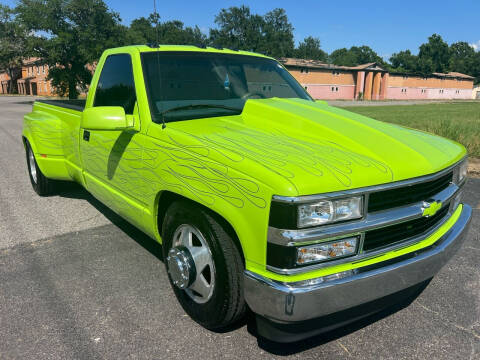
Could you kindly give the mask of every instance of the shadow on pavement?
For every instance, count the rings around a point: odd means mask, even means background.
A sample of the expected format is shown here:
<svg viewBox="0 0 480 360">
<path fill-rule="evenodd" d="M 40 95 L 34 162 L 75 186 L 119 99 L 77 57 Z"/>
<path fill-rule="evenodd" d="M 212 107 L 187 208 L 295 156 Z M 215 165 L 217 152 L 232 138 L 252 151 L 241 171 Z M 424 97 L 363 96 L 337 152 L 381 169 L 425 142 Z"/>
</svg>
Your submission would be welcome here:
<svg viewBox="0 0 480 360">
<path fill-rule="evenodd" d="M 391 315 L 409 306 L 423 291 L 429 284 L 431 279 L 418 284 L 394 294 L 389 295 L 384 298 L 380 299 L 334 314 L 309 322 L 314 326 L 330 328 L 335 327 L 335 324 L 348 323 L 332 330 L 328 330 L 319 335 L 314 336 L 304 340 L 291 343 L 278 343 L 264 338 L 258 334 L 255 326 L 255 322 L 250 321 L 248 331 L 253 335 L 257 337 L 258 346 L 264 350 L 279 356 L 287 356 L 302 352 L 322 345 L 348 335 Z M 361 318 L 348 324 L 349 319 L 353 319 L 361 317 Z M 372 314 L 366 316 L 362 317 L 362 314 Z"/>
<path fill-rule="evenodd" d="M 126 234 L 158 259 L 163 262 L 163 258 L 162 245 L 131 224 L 95 198 L 79 184 L 72 182 L 57 181 L 55 185 L 56 191 L 52 196 L 59 196 L 67 198 L 82 199 L 86 200 L 116 226 Z"/>
</svg>

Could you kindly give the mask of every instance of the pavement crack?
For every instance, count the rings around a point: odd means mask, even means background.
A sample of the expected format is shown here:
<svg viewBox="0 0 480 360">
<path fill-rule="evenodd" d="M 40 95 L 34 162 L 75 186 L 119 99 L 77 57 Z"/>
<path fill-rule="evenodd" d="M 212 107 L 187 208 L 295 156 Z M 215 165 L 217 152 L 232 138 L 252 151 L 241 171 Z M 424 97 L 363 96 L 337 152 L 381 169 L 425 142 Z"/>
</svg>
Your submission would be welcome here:
<svg viewBox="0 0 480 360">
<path fill-rule="evenodd" d="M 417 301 L 416 300 L 416 304 L 417 304 L 425 310 L 432 313 L 443 322 L 447 325 L 452 326 L 460 330 L 468 333 L 474 337 L 478 339 L 480 339 L 480 335 L 473 329 L 474 323 L 470 328 L 466 328 L 450 320 L 443 315 L 438 312 L 431 309 Z"/>
<path fill-rule="evenodd" d="M 347 356 L 351 356 L 351 354 L 345 345 L 343 345 L 338 339 L 337 342 L 342 349 L 349 355 Z"/>
<path fill-rule="evenodd" d="M 439 313 L 431 309 L 417 301 L 417 304 L 424 309 L 429 312 L 431 312 L 438 316 L 440 315 Z"/>
</svg>

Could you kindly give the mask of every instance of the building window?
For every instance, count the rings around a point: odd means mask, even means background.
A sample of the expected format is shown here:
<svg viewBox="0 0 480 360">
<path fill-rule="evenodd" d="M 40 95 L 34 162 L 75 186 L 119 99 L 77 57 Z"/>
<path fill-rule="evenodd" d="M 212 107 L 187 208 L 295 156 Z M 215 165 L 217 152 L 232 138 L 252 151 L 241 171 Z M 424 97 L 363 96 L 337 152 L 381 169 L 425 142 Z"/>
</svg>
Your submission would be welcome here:
<svg viewBox="0 0 480 360">
<path fill-rule="evenodd" d="M 44 75 L 45 73 L 45 65 L 42 65 L 42 71 Z"/>
<path fill-rule="evenodd" d="M 307 90 L 307 86 L 303 87 L 306 89 L 304 90 Z"/>
<path fill-rule="evenodd" d="M 332 86 L 331 89 L 332 92 L 335 91 L 335 87 Z"/>
<path fill-rule="evenodd" d="M 339 88 L 337 86 L 335 90 L 337 91 L 335 92 L 338 92 Z"/>
</svg>

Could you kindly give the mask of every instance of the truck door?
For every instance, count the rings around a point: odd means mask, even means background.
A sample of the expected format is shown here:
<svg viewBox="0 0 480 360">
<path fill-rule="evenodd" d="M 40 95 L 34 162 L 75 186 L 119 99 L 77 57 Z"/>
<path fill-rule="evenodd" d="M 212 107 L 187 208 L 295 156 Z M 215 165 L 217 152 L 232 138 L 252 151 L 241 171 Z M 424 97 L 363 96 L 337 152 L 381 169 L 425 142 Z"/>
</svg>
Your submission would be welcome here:
<svg viewBox="0 0 480 360">
<path fill-rule="evenodd" d="M 109 207 L 141 228 L 142 223 L 144 205 L 141 200 L 142 188 L 144 182 L 140 174 L 142 159 L 142 136 L 139 132 L 131 130 L 98 130 L 80 129 L 80 151 L 85 180 L 87 189 L 97 198 Z M 92 102 L 86 106 L 119 106 L 123 107 L 127 116 L 134 117 L 133 121 L 139 121 L 136 91 L 132 67 L 132 60 L 130 54 L 114 54 L 108 56 L 103 65 Z"/>
</svg>

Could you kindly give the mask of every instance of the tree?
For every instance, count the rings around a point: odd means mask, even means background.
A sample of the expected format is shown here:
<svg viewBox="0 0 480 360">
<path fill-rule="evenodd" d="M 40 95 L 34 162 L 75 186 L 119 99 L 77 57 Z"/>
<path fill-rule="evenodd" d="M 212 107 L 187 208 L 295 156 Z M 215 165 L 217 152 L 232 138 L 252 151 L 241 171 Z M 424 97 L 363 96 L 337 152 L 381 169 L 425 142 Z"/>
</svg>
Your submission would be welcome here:
<svg viewBox="0 0 480 360">
<path fill-rule="evenodd" d="M 450 55 L 450 50 L 448 44 L 444 42 L 441 36 L 437 34 L 434 34 L 428 38 L 428 42 L 421 45 L 419 49 L 419 55 L 418 55 L 420 71 L 425 72 L 438 72 L 443 73 L 448 71 Z"/>
<path fill-rule="evenodd" d="M 288 18 L 284 9 L 277 8 L 265 14 L 263 26 L 264 40 L 263 44 L 264 46 L 264 53 L 270 56 L 277 58 L 290 56 L 293 54 L 294 48 L 293 26 L 288 20 Z"/>
<path fill-rule="evenodd" d="M 345 48 L 341 48 L 332 52 L 329 57 L 330 58 L 330 62 L 336 65 L 353 66 L 358 65 L 355 55 Z"/>
<path fill-rule="evenodd" d="M 475 49 L 466 42 L 457 42 L 450 45 L 450 57 L 448 66 L 449 70 L 475 76 L 474 72 L 475 70 Z"/>
<path fill-rule="evenodd" d="M 210 41 L 212 45 L 236 49 L 258 51 L 262 49 L 263 41 L 262 36 L 263 18 L 258 15 L 251 14 L 249 7 L 243 6 L 239 7 L 232 7 L 228 9 L 222 9 L 215 19 L 218 29 L 210 29 Z"/>
<path fill-rule="evenodd" d="M 309 59 L 323 61 L 327 61 L 327 53 L 323 51 L 320 47 L 320 39 L 309 36 L 304 39 L 295 50 L 295 57 L 303 59 Z"/>
<path fill-rule="evenodd" d="M 206 44 L 207 40 L 206 35 L 201 32 L 198 26 L 193 27 L 184 27 L 183 22 L 176 20 L 161 23 L 159 15 L 151 14 L 148 18 L 142 17 L 133 20 L 128 30 L 128 43 L 139 44 L 155 43 L 158 41 L 159 44 L 200 45 Z M 157 20 L 158 22 L 158 29 L 157 26 Z"/>
<path fill-rule="evenodd" d="M 17 21 L 14 11 L 7 6 L 0 4 L 0 70 L 5 70 L 10 79 L 8 93 L 17 93 L 17 80 L 21 75 L 21 71 L 19 71 L 22 65 L 22 60 L 26 53 L 27 43 L 29 38 L 28 33 L 21 23 Z"/>
<path fill-rule="evenodd" d="M 85 90 L 90 82 L 92 74 L 85 65 L 97 61 L 104 49 L 117 46 L 124 43 L 120 35 L 123 29 L 118 25 L 120 19 L 118 14 L 110 11 L 102 0 L 77 0 L 73 1 L 65 0 L 20 0 L 17 7 L 18 16 L 29 30 L 46 34 L 35 38 L 32 47 L 33 52 L 44 60 L 49 66 L 49 77 L 58 94 L 62 96 L 67 95 L 72 99 L 77 98 L 80 89 Z"/>
<path fill-rule="evenodd" d="M 210 42 L 212 45 L 234 49 L 248 50 L 263 53 L 275 57 L 283 57 L 292 55 L 294 48 L 293 31 L 293 27 L 289 22 L 284 9 L 274 9 L 263 16 L 256 14 L 252 14 L 249 7 L 242 6 L 240 7 L 231 7 L 228 9 L 222 9 L 219 14 L 215 17 L 215 22 L 219 28 L 210 30 Z"/>
<path fill-rule="evenodd" d="M 418 67 L 418 57 L 412 54 L 409 49 L 404 51 L 401 51 L 392 55 L 389 60 L 392 66 L 396 71 L 403 72 L 416 72 Z"/>
<path fill-rule="evenodd" d="M 330 54 L 330 61 L 336 65 L 353 66 L 368 63 L 377 63 L 383 66 L 386 66 L 386 64 L 382 58 L 373 50 L 369 47 L 364 45 L 359 47 L 353 46 L 349 49 L 343 48 L 336 50 Z"/>
</svg>

